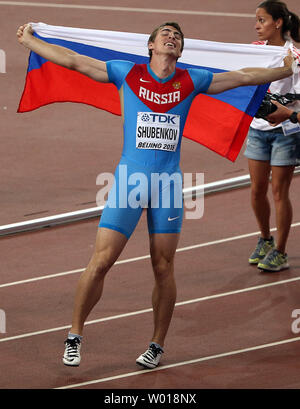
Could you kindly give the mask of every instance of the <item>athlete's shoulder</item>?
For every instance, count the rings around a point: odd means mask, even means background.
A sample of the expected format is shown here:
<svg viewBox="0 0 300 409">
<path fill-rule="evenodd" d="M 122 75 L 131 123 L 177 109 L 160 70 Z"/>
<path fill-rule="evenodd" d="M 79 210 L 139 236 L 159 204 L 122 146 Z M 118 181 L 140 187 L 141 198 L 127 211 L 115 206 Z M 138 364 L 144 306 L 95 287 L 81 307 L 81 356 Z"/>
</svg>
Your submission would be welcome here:
<svg viewBox="0 0 300 409">
<path fill-rule="evenodd" d="M 128 73 L 132 68 L 135 64 L 133 62 L 125 60 L 111 60 L 106 62 L 106 66 L 109 79 L 109 82 L 111 82 L 115 84 L 118 88 L 118 90 L 121 86 Z"/>
<path fill-rule="evenodd" d="M 187 71 L 191 77 L 195 85 L 195 89 L 199 92 L 206 92 L 210 85 L 213 79 L 213 73 L 207 69 L 197 68 L 187 68 Z"/>
<path fill-rule="evenodd" d="M 132 62 L 125 60 L 110 60 L 106 62 L 106 65 L 108 70 L 112 70 L 116 72 L 120 72 L 125 71 L 128 69 L 130 69 L 136 64 Z"/>
</svg>

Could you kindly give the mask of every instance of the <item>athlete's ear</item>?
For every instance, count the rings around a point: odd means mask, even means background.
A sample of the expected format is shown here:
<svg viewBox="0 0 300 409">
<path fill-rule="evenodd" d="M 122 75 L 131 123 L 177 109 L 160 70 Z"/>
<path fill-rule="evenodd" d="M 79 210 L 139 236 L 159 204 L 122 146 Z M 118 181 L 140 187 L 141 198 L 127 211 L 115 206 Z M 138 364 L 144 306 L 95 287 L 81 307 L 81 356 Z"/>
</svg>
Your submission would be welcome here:
<svg viewBox="0 0 300 409">
<path fill-rule="evenodd" d="M 153 42 L 149 42 L 148 45 L 148 50 L 153 50 L 154 46 Z"/>
</svg>

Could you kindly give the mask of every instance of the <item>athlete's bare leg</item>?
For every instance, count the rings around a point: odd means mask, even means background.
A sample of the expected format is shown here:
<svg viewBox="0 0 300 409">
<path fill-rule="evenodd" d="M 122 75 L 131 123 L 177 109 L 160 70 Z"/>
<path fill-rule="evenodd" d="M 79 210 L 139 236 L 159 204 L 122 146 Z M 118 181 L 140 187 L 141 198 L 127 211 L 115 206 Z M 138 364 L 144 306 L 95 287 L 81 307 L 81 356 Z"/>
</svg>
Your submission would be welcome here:
<svg viewBox="0 0 300 409">
<path fill-rule="evenodd" d="M 153 290 L 152 299 L 154 318 L 154 329 L 152 341 L 157 343 L 163 347 L 165 339 L 173 313 L 177 293 L 174 275 L 174 258 L 180 234 L 152 234 L 150 237 L 150 248 L 152 264 L 155 278 L 155 285 Z"/>
<path fill-rule="evenodd" d="M 82 274 L 79 280 L 76 293 L 73 315 L 71 333 L 82 335 L 84 323 L 87 317 L 102 295 L 104 280 L 106 274 L 118 258 L 122 251 L 128 240 L 126 236 L 116 231 L 104 228 L 99 228 L 97 234 L 95 249 L 91 259 L 86 269 Z"/>
</svg>

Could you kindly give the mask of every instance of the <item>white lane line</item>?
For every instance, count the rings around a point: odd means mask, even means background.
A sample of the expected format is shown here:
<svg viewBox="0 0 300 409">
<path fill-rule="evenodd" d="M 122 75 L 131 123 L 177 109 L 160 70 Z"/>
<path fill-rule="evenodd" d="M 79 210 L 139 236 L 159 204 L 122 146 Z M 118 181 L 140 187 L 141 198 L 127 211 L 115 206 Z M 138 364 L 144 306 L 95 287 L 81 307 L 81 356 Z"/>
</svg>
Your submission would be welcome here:
<svg viewBox="0 0 300 409">
<path fill-rule="evenodd" d="M 186 10 L 175 10 L 147 8 L 118 7 L 109 6 L 91 5 L 62 4 L 54 3 L 27 2 L 7 1 L 0 1 L 0 5 L 7 6 L 39 7 L 48 8 L 73 9 L 97 10 L 117 12 L 126 12 L 149 13 L 169 14 L 192 15 L 214 16 L 227 17 L 249 18 L 253 18 L 256 16 L 254 14 L 244 13 L 238 13 L 218 12 L 208 11 Z"/>
<path fill-rule="evenodd" d="M 231 291 L 198 298 L 184 301 L 176 303 L 174 307 L 178 307 L 190 304 L 233 295 L 239 294 L 243 293 L 271 287 L 290 283 L 300 281 L 300 277 L 295 277 L 293 278 L 279 281 L 250 287 Z M 88 321 L 83 325 L 90 325 L 113 320 L 118 319 L 125 318 L 133 316 L 140 315 L 147 313 L 152 312 L 152 308 L 148 308 L 142 310 L 116 315 Z M 19 335 L 0 339 L 0 342 L 5 342 L 29 337 L 64 330 L 71 328 L 71 325 L 64 326 L 48 329 Z"/>
<path fill-rule="evenodd" d="M 80 383 L 59 387 L 54 389 L 69 389 L 107 382 L 135 376 L 147 374 L 158 371 L 162 371 L 168 369 L 189 365 L 220 358 L 237 355 L 245 353 L 264 349 L 286 344 L 299 341 L 300 337 L 296 337 L 274 342 L 265 344 L 258 345 L 253 347 L 246 348 L 204 357 L 187 361 L 184 361 L 173 364 L 162 366 L 155 369 L 150 370 L 142 370 L 118 375 L 110 377 L 97 379 Z"/>
<path fill-rule="evenodd" d="M 59 273 L 42 276 L 8 283 L 0 284 L 0 288 L 3 288 L 23 284 L 29 283 L 42 280 L 60 277 L 72 274 L 83 272 L 86 268 L 82 268 Z M 178 248 L 175 252 L 182 252 L 213 245 L 225 243 L 231 241 L 238 240 L 261 234 L 258 232 L 253 232 L 247 234 L 230 237 L 209 242 L 188 246 L 182 248 Z M 141 256 L 122 260 L 116 262 L 115 265 L 128 263 L 148 259 L 150 259 L 150 255 Z M 291 225 L 292 228 L 300 226 L 300 221 Z M 275 228 L 270 229 L 272 232 L 278 230 Z"/>
<path fill-rule="evenodd" d="M 41 280 L 43 280 L 51 278 L 55 278 L 67 275 L 79 273 L 84 271 L 86 269 L 84 268 L 79 268 L 81 269 L 77 269 L 64 272 L 37 277 L 32 278 L 13 282 L 2 284 L 1 283 L 0 288 L 2 288 L 17 285 L 29 283 Z M 122 260 L 116 262 L 115 265 L 118 264 L 128 263 L 141 260 L 148 259 L 150 258 L 150 255 L 144 255 L 146 256 L 141 256 L 133 258 Z"/>
</svg>

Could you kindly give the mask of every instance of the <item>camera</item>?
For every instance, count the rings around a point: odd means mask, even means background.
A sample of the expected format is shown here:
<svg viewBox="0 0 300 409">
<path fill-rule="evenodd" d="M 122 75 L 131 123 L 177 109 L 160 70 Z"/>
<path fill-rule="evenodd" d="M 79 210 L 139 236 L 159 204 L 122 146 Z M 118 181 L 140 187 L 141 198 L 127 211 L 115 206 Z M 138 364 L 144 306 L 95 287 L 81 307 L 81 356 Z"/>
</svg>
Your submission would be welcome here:
<svg viewBox="0 0 300 409">
<path fill-rule="evenodd" d="M 273 94 L 269 92 L 267 92 L 255 116 L 257 118 L 261 118 L 267 121 L 266 117 L 277 110 L 277 106 L 272 103 L 271 100 L 276 101 L 283 105 L 286 105 L 290 103 L 300 99 L 300 94 L 293 94 L 289 93 L 284 95 L 277 94 Z"/>
</svg>

